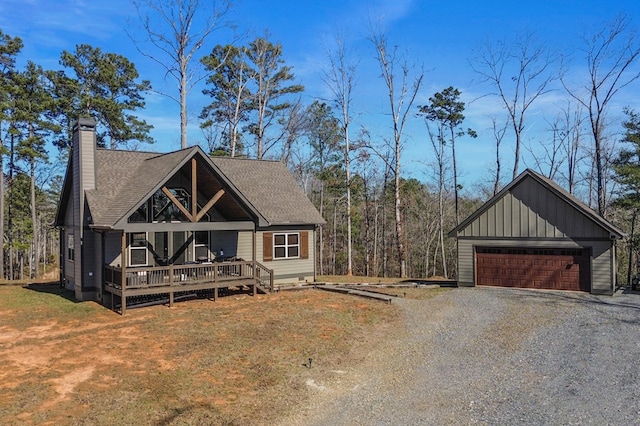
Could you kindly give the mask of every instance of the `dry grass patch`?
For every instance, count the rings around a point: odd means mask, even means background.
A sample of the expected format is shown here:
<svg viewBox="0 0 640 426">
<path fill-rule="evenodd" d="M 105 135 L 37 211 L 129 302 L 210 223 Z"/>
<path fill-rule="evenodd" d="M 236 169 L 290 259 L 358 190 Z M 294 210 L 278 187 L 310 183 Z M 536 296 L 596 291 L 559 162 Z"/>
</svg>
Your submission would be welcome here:
<svg viewBox="0 0 640 426">
<path fill-rule="evenodd" d="M 372 291 L 393 296 L 415 300 L 425 300 L 430 299 L 447 291 L 451 290 L 451 288 L 429 287 L 411 287 L 403 288 L 375 287 Z"/>
<path fill-rule="evenodd" d="M 306 383 L 309 379 L 318 381 L 330 376 L 332 371 L 346 368 L 360 361 L 399 324 L 399 314 L 392 305 L 345 295 L 312 290 L 255 296 L 239 295 L 212 300 L 194 300 L 178 303 L 172 308 L 157 306 L 129 310 L 124 318 L 92 302 L 76 303 L 70 300 L 72 295 L 54 285 L 28 288 L 0 286 L 0 354 L 3 364 L 0 376 L 0 418 L 7 424 L 268 424 L 288 414 L 312 394 Z"/>
<path fill-rule="evenodd" d="M 353 284 L 366 283 L 371 284 L 392 283 L 396 283 L 407 280 L 407 279 L 383 277 L 350 276 L 336 275 L 323 275 L 316 278 L 318 282 L 341 284 Z"/>
</svg>

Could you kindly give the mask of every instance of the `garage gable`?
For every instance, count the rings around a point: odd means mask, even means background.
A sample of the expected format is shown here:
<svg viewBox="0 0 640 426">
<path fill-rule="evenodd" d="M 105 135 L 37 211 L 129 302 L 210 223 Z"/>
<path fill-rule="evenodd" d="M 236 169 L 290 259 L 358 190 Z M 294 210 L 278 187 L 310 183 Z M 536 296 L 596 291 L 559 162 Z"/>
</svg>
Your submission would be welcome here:
<svg viewBox="0 0 640 426">
<path fill-rule="evenodd" d="M 623 233 L 570 194 L 548 179 L 528 169 L 448 234 L 452 237 L 519 238 L 561 238 L 618 239 L 623 237 Z"/>
</svg>

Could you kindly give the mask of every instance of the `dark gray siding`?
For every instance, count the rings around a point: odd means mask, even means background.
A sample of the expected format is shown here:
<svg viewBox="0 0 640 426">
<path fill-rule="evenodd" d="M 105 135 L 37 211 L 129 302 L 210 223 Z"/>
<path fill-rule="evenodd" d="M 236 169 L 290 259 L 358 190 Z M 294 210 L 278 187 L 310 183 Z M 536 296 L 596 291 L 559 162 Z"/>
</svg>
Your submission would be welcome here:
<svg viewBox="0 0 640 426">
<path fill-rule="evenodd" d="M 94 128 L 83 128 L 79 126 L 79 130 L 74 135 L 72 158 L 72 220 L 71 229 L 65 231 L 74 233 L 75 253 L 75 260 L 73 264 L 73 286 L 77 300 L 95 299 L 94 283 L 95 275 L 88 277 L 88 270 L 95 270 L 96 257 L 95 246 L 95 240 L 92 232 L 87 229 L 85 234 L 87 224 L 85 208 L 85 190 L 95 189 L 95 154 L 96 144 Z M 85 273 L 81 270 L 85 262 Z"/>
</svg>

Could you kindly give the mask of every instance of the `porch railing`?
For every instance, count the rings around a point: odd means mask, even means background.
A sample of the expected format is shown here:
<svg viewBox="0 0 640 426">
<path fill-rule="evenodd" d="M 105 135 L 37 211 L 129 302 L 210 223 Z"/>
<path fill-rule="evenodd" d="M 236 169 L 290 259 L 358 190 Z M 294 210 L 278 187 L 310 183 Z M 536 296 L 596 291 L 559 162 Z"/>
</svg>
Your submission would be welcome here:
<svg viewBox="0 0 640 426">
<path fill-rule="evenodd" d="M 220 262 L 164 266 L 156 267 L 132 267 L 126 268 L 126 282 L 124 288 L 129 289 L 186 285 L 212 282 L 223 284 L 228 281 L 231 286 L 231 281 L 251 279 L 257 279 L 261 285 L 273 291 L 273 271 L 256 262 L 248 261 L 232 261 L 230 262 Z M 105 270 L 105 284 L 122 290 L 122 268 L 106 265 Z M 254 275 L 254 264 L 256 269 Z"/>
<path fill-rule="evenodd" d="M 256 271 L 256 277 L 262 286 L 270 292 L 274 290 L 274 277 L 273 270 L 265 267 L 265 266 L 257 262 L 255 263 Z"/>
</svg>

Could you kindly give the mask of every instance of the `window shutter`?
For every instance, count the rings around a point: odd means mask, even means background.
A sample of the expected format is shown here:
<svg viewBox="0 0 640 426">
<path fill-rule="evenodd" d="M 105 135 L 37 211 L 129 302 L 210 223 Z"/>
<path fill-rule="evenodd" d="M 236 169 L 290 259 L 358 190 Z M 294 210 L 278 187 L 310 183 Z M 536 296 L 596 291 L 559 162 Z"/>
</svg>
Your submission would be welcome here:
<svg viewBox="0 0 640 426">
<path fill-rule="evenodd" d="M 272 261 L 273 259 L 273 233 L 269 232 L 265 232 L 263 235 L 263 261 Z"/>
<path fill-rule="evenodd" d="M 301 231 L 303 232 L 300 232 L 300 258 L 303 259 L 308 259 L 309 257 L 309 232 L 305 231 Z"/>
</svg>

